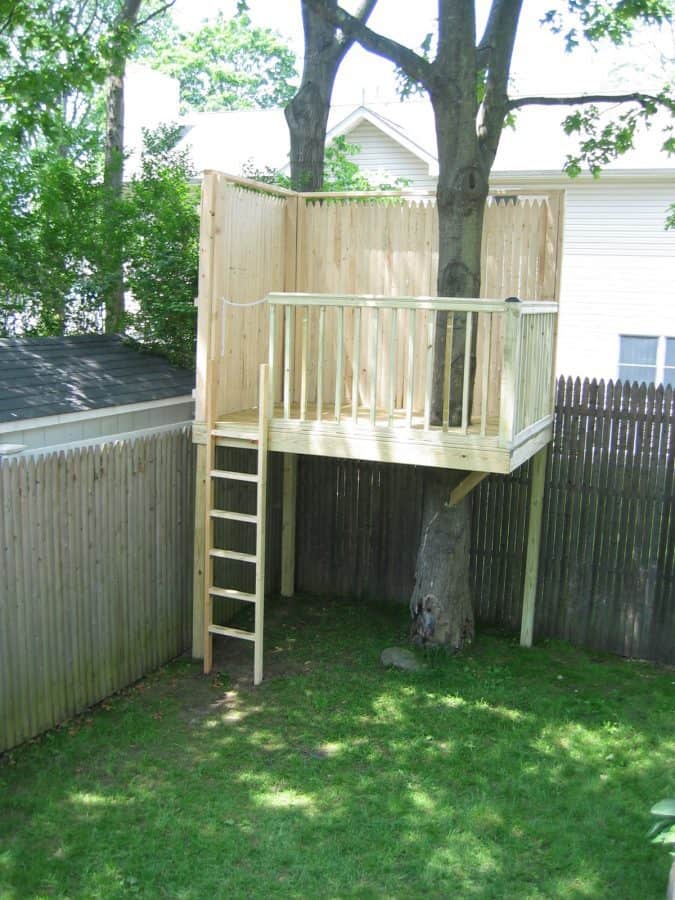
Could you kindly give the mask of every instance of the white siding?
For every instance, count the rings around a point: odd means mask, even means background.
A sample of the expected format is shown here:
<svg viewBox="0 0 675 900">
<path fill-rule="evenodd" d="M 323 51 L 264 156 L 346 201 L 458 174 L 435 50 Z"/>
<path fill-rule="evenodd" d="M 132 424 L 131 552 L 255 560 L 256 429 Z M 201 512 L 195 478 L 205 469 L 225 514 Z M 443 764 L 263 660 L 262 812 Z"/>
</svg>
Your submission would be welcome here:
<svg viewBox="0 0 675 900">
<path fill-rule="evenodd" d="M 436 190 L 436 178 L 429 175 L 428 164 L 368 122 L 361 121 L 345 135 L 347 142 L 360 146 L 360 151 L 352 158 L 369 180 L 375 183 L 393 183 L 396 178 L 406 179 L 411 189 Z"/>
<path fill-rule="evenodd" d="M 100 415 L 100 411 L 94 411 L 96 415 L 75 420 L 59 422 L 55 416 L 53 425 L 43 421 L 39 425 L 31 427 L 31 419 L 23 422 L 14 429 L 3 432 L 0 436 L 0 443 L 23 444 L 30 450 L 83 442 L 91 442 L 100 437 L 109 438 L 114 435 L 149 429 L 192 420 L 194 415 L 194 401 L 187 401 L 125 412 L 115 413 L 112 407 L 110 414 Z"/>
<path fill-rule="evenodd" d="M 618 372 L 619 335 L 624 334 L 663 335 L 675 336 L 675 232 L 664 230 L 667 208 L 675 199 L 675 181 L 671 178 L 659 184 L 618 184 L 598 182 L 584 185 L 572 185 L 567 189 L 557 370 L 564 375 L 615 378 Z"/>
</svg>

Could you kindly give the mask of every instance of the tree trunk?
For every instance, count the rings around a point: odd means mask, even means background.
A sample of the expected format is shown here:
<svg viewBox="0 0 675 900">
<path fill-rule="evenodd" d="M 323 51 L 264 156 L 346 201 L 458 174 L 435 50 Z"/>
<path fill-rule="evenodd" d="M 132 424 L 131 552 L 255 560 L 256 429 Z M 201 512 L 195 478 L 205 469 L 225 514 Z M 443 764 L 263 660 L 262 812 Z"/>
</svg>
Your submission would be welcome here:
<svg viewBox="0 0 675 900">
<path fill-rule="evenodd" d="M 449 507 L 450 492 L 466 473 L 431 469 L 427 473 L 424 483 L 424 501 L 421 538 L 416 561 L 415 585 L 410 602 L 412 621 L 411 635 L 413 642 L 424 645 L 442 645 L 453 651 L 461 650 L 464 645 L 472 641 L 474 634 L 474 622 L 468 565 L 470 544 L 471 504 L 467 497 L 455 507 Z"/>
<path fill-rule="evenodd" d="M 285 114 L 289 129 L 290 137 L 291 185 L 293 190 L 308 192 L 321 190 L 323 185 L 324 160 L 328 113 L 334 77 L 334 72 L 330 79 L 330 86 L 327 101 L 323 91 L 314 80 L 303 78 L 303 85 L 285 109 Z"/>
<path fill-rule="evenodd" d="M 335 24 L 329 21 L 324 14 L 329 8 L 335 11 L 338 0 L 324 0 L 324 11 L 317 11 L 308 0 L 302 0 L 302 12 L 305 47 L 302 78 L 299 90 L 284 110 L 290 135 L 291 186 L 293 190 L 307 192 L 319 191 L 323 188 L 324 161 L 327 125 L 334 83 L 341 61 L 355 40 L 339 32 Z M 361 0 L 356 15 L 357 21 L 366 22 L 376 4 L 376 0 Z"/>
<path fill-rule="evenodd" d="M 120 216 L 120 210 L 123 192 L 124 140 L 124 81 L 127 57 L 130 46 L 130 35 L 136 27 L 142 0 L 124 0 L 113 27 L 113 63 L 106 82 L 106 119 L 103 186 L 104 198 L 103 246 L 101 263 L 104 279 L 105 333 L 117 333 L 124 328 L 124 254 Z"/>
<path fill-rule="evenodd" d="M 456 471 L 440 472 L 430 469 L 424 480 L 422 528 L 416 563 L 415 584 L 410 605 L 413 618 L 413 639 L 424 644 L 441 644 L 456 652 L 474 638 L 474 623 L 469 566 L 471 503 L 469 497 L 455 507 L 449 507 L 450 490 L 469 473 Z M 480 293 L 480 253 L 484 208 L 488 192 L 488 178 L 482 167 L 474 128 L 461 127 L 462 114 L 476 118 L 471 97 L 463 104 L 451 103 L 447 95 L 432 96 L 439 149 L 440 173 L 437 192 L 439 231 L 439 249 L 438 296 L 478 297 Z M 453 323 L 450 380 L 450 425 L 459 425 L 461 419 L 466 327 L 466 315 L 455 315 Z M 437 317 L 432 400 L 432 419 L 439 424 L 442 414 L 447 315 Z"/>
<path fill-rule="evenodd" d="M 119 208 L 123 193 L 124 135 L 124 66 L 108 77 L 106 91 L 106 120 L 104 174 L 104 228 L 105 244 L 103 250 L 105 313 L 105 333 L 117 333 L 123 330 L 124 316 L 124 289 L 123 256 L 119 223 Z"/>
</svg>

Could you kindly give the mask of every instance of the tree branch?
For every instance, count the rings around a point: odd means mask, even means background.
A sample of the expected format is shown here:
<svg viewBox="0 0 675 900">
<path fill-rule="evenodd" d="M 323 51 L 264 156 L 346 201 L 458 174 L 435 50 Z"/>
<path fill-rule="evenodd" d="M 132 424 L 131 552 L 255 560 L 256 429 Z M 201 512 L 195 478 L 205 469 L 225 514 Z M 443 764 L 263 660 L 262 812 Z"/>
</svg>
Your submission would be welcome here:
<svg viewBox="0 0 675 900">
<path fill-rule="evenodd" d="M 170 0 L 162 6 L 148 15 L 137 23 L 137 27 L 140 28 L 147 24 L 148 22 L 164 13 L 169 9 L 175 4 L 176 0 Z"/>
<path fill-rule="evenodd" d="M 13 18 L 16 11 L 17 4 L 16 0 L 11 3 L 2 23 L 0 23 L 0 33 L 4 33 L 6 31 L 11 27 Z"/>
<path fill-rule="evenodd" d="M 635 102 L 643 105 L 660 105 L 675 112 L 675 101 L 665 97 L 637 92 L 622 94 L 586 94 L 566 97 L 534 96 L 510 99 L 506 105 L 507 111 L 533 105 L 550 106 L 562 106 L 581 105 L 591 103 L 620 103 Z"/>
<path fill-rule="evenodd" d="M 508 97 L 507 90 L 513 52 L 522 4 L 522 0 L 493 0 L 483 41 L 488 41 L 483 50 L 478 51 L 479 59 L 484 58 L 484 65 L 486 72 L 485 93 L 478 128 L 480 143 L 489 165 L 494 161 L 508 108 Z"/>
<path fill-rule="evenodd" d="M 345 32 L 342 40 L 338 40 L 335 34 L 336 26 L 333 26 L 335 44 L 338 54 L 336 61 L 339 64 L 353 44 L 355 40 L 355 36 L 349 36 Z M 354 18 L 358 20 L 364 26 L 377 4 L 377 0 L 362 0 L 362 2 L 357 10 L 354 14 Z M 332 24 L 327 22 L 325 24 Z"/>
<path fill-rule="evenodd" d="M 405 46 L 370 29 L 361 21 L 338 6 L 332 9 L 322 0 L 307 0 L 307 5 L 317 14 L 341 30 L 347 37 L 357 41 L 365 49 L 392 62 L 403 70 L 411 79 L 428 87 L 431 83 L 433 72 L 432 64 Z"/>
<path fill-rule="evenodd" d="M 507 0 L 493 0 L 482 38 L 477 46 L 478 62 L 479 68 L 487 68 L 489 63 L 490 51 L 494 49 L 498 38 L 504 6 Z"/>
</svg>

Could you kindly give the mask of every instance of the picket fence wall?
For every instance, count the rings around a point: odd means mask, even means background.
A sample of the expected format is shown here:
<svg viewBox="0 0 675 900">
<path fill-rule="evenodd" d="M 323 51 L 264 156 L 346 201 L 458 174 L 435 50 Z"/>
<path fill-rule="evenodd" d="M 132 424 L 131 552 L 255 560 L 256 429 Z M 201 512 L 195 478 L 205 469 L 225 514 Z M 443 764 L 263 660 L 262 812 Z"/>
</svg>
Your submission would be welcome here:
<svg viewBox="0 0 675 900">
<path fill-rule="evenodd" d="M 192 543 L 194 520 L 194 450 L 189 429 L 185 428 L 132 440 L 42 455 L 1 460 L 0 470 L 0 751 L 7 749 L 63 721 L 127 685 L 184 651 L 191 641 Z"/>
<path fill-rule="evenodd" d="M 675 663 L 675 493 L 673 487 L 675 413 L 672 389 L 559 379 L 553 440 L 548 455 L 534 638 L 561 638 L 594 649 L 670 663 Z M 413 467 L 305 457 L 300 460 L 297 527 L 297 588 L 308 593 L 334 593 L 405 604 L 412 590 L 422 508 L 423 470 Z M 489 475 L 471 495 L 474 506 L 471 563 L 477 619 L 518 632 L 522 605 L 530 479 L 529 462 L 510 476 Z"/>
</svg>

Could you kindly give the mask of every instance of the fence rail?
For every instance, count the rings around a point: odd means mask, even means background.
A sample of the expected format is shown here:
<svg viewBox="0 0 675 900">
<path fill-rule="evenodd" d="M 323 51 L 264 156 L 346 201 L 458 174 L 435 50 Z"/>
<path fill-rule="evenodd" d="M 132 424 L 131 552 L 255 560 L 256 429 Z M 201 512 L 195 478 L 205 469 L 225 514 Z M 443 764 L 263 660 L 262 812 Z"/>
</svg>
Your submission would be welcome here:
<svg viewBox="0 0 675 900">
<path fill-rule="evenodd" d="M 189 644 L 191 619 L 194 452 L 188 428 L 143 438 L 45 455 L 2 460 L 0 468 L 0 752 L 47 729 L 127 685 L 183 651 Z"/>
</svg>

